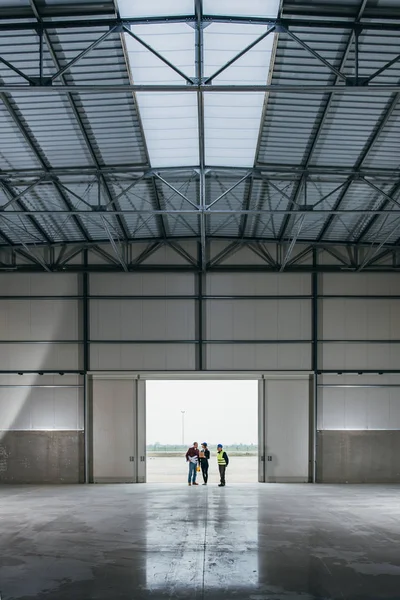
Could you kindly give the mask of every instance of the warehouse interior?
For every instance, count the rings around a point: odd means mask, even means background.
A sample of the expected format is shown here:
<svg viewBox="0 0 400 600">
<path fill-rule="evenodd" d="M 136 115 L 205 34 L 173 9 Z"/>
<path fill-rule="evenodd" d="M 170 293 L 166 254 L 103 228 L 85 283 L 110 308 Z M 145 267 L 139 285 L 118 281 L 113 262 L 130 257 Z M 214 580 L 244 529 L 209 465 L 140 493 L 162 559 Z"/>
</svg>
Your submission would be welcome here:
<svg viewBox="0 0 400 600">
<path fill-rule="evenodd" d="M 397 599 L 400 570 L 398 510 L 400 470 L 400 0 L 31 0 L 0 0 L 0 523 L 0 600 L 82 600 L 187 598 L 260 600 Z M 258 484 L 197 487 L 173 486 L 146 483 L 146 386 L 150 380 L 257 380 L 258 390 Z"/>
</svg>

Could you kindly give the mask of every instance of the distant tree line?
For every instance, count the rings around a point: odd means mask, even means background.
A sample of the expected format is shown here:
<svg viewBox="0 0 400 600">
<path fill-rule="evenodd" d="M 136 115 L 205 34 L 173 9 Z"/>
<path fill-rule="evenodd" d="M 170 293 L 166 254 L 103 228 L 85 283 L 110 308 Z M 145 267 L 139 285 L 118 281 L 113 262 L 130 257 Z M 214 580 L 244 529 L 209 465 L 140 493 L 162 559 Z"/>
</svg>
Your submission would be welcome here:
<svg viewBox="0 0 400 600">
<path fill-rule="evenodd" d="M 156 443 L 147 445 L 147 451 L 153 453 L 175 453 L 186 452 L 188 446 L 179 444 L 163 444 L 156 442 Z M 248 444 L 236 443 L 234 444 L 230 444 L 224 445 L 224 449 L 229 453 L 230 452 L 246 453 L 247 452 L 256 453 L 258 450 L 258 444 Z M 216 449 L 217 443 L 207 444 L 211 451 Z"/>
</svg>

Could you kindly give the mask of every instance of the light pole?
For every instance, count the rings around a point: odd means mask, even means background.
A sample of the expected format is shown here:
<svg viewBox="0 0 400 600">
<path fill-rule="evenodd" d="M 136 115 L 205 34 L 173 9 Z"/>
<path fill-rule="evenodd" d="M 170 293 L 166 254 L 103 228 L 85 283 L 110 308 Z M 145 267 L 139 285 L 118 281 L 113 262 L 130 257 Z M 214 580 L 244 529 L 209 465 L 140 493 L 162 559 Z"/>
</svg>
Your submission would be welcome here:
<svg viewBox="0 0 400 600">
<path fill-rule="evenodd" d="M 182 445 L 184 445 L 184 428 L 185 412 L 187 412 L 183 410 L 181 411 L 182 417 Z"/>
</svg>

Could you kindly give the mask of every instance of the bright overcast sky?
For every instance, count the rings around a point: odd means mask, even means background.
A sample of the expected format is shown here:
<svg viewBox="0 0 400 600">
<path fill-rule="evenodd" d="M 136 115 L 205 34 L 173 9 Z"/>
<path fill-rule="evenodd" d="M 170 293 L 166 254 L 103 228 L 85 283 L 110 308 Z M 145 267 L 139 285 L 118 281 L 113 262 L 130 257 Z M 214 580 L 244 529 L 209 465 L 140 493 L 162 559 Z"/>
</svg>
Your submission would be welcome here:
<svg viewBox="0 0 400 600">
<path fill-rule="evenodd" d="M 195 441 L 201 443 L 205 441 L 210 444 L 220 443 L 227 444 L 241 443 L 248 444 L 257 444 L 258 430 L 257 420 L 258 416 L 258 381 L 146 381 L 147 410 L 147 443 L 176 444 L 182 443 L 182 415 L 181 411 L 185 410 L 185 444 L 189 445 Z"/>
</svg>

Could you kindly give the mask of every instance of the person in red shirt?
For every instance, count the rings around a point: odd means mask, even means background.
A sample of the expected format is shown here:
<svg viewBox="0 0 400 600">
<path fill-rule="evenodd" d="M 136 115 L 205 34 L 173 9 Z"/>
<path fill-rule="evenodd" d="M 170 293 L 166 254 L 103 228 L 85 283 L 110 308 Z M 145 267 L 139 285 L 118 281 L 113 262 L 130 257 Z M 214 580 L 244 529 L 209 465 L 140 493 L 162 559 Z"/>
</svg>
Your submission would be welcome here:
<svg viewBox="0 0 400 600">
<path fill-rule="evenodd" d="M 199 463 L 199 454 L 198 443 L 194 441 L 193 445 L 188 450 L 186 454 L 186 460 L 189 464 L 188 481 L 188 486 L 195 485 L 199 485 L 196 482 L 197 474 L 197 470 Z"/>
</svg>

